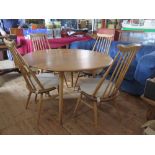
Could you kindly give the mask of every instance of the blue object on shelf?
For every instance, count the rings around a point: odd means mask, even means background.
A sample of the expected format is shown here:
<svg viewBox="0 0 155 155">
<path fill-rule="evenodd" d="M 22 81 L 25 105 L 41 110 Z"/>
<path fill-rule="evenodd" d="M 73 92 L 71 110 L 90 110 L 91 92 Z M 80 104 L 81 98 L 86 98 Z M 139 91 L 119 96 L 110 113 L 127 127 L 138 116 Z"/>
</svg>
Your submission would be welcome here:
<svg viewBox="0 0 155 155">
<path fill-rule="evenodd" d="M 46 29 L 23 29 L 24 36 L 26 36 L 32 34 L 40 33 L 47 34 L 48 32 L 48 30 Z"/>
</svg>

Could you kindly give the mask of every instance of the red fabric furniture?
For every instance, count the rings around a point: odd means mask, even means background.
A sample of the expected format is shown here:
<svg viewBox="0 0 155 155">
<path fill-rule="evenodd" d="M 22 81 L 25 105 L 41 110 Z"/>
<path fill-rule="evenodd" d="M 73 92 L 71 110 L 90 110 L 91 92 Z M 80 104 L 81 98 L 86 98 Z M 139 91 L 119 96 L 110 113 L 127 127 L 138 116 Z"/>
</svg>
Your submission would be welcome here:
<svg viewBox="0 0 155 155">
<path fill-rule="evenodd" d="M 86 41 L 92 39 L 90 36 L 76 37 L 78 36 L 70 36 L 72 37 L 59 38 L 55 38 L 49 39 L 49 41 L 51 48 L 59 48 L 63 46 L 68 45 L 73 42 L 76 41 Z M 19 51 L 21 55 L 24 55 L 28 53 L 33 52 L 33 50 L 32 43 L 30 39 L 24 39 L 26 38 L 22 36 L 18 36 L 20 37 L 17 37 L 17 44 L 21 46 L 18 48 L 18 52 Z"/>
</svg>

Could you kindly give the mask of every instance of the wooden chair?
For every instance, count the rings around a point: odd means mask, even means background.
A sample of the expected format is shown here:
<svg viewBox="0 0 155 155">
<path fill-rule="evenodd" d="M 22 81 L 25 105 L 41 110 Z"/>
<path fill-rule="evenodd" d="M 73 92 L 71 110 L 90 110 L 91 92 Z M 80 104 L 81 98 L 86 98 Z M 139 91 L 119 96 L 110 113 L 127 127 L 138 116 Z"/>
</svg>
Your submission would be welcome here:
<svg viewBox="0 0 155 155">
<path fill-rule="evenodd" d="M 101 33 L 97 33 L 97 37 L 94 45 L 92 51 L 95 52 L 100 52 L 104 54 L 109 54 L 109 51 L 111 43 L 114 37 L 114 34 L 108 34 L 104 33 L 106 34 Z M 76 87 L 79 77 L 83 76 L 84 75 L 93 75 L 94 77 L 100 73 L 101 73 L 103 69 L 99 69 L 97 70 L 87 71 L 81 72 L 83 73 L 79 72 L 75 82 L 74 88 Z"/>
<path fill-rule="evenodd" d="M 113 39 L 114 35 L 112 34 L 105 34 L 97 33 L 97 37 L 94 45 L 92 50 L 98 52 L 105 53 L 103 54 L 108 54 L 109 52 L 110 47 L 111 43 L 111 42 Z"/>
<path fill-rule="evenodd" d="M 15 43 L 14 41 L 9 41 L 5 39 L 4 40 L 4 41 L 6 45 L 11 52 L 13 56 L 14 60 L 16 63 L 16 64 L 20 70 L 25 80 L 27 88 L 28 88 L 29 92 L 27 101 L 26 105 L 26 109 L 27 109 L 30 102 L 31 95 L 34 94 L 35 94 L 35 102 L 37 98 L 37 95 L 40 95 L 39 103 L 38 118 L 38 125 L 39 123 L 40 115 L 42 106 L 43 94 L 49 94 L 49 92 L 53 90 L 58 89 L 58 84 L 59 82 L 58 77 L 57 77 L 50 73 L 41 73 L 36 75 L 31 69 L 18 52 L 16 48 Z"/>
<path fill-rule="evenodd" d="M 47 49 L 51 49 L 48 39 L 46 34 L 43 34 L 39 33 L 37 34 L 30 34 L 30 38 L 32 42 L 33 50 L 35 51 Z"/>
<path fill-rule="evenodd" d="M 37 34 L 30 34 L 30 38 L 32 42 L 33 50 L 35 51 L 47 49 L 51 49 L 48 39 L 46 34 L 43 34 L 39 33 Z M 68 86 L 66 76 L 64 76 L 64 78 L 67 88 Z M 43 70 L 40 71 L 43 72 Z"/>
<path fill-rule="evenodd" d="M 115 29 L 109 29 L 105 28 L 101 28 L 97 30 L 97 33 L 102 34 L 106 34 L 113 35 L 113 41 L 114 39 L 114 38 L 116 31 Z"/>
<path fill-rule="evenodd" d="M 77 101 L 77 103 L 74 112 L 75 113 L 80 103 L 84 103 L 86 105 L 94 111 L 94 122 L 96 127 L 97 125 L 97 104 L 104 102 L 110 101 L 116 98 L 118 94 L 120 86 L 131 63 L 140 47 L 140 45 L 138 44 L 134 44 L 132 45 L 127 45 L 129 46 L 122 45 L 118 45 L 119 52 L 118 52 L 113 61 L 113 62 L 106 71 L 102 78 L 90 78 L 83 81 L 80 85 L 81 94 L 80 95 Z M 112 74 L 109 78 L 109 73 L 111 73 L 112 71 Z M 89 102 L 89 103 L 87 102 L 88 100 Z"/>
</svg>

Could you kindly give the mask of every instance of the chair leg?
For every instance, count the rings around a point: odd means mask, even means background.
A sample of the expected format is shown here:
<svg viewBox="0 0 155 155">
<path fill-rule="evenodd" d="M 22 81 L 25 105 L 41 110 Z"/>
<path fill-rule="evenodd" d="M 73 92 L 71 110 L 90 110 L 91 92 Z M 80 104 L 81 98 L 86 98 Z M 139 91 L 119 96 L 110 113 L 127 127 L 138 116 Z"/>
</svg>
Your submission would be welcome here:
<svg viewBox="0 0 155 155">
<path fill-rule="evenodd" d="M 96 128 L 97 126 L 97 103 L 96 102 L 92 103 L 95 105 L 93 105 L 94 115 L 94 124 Z"/>
<path fill-rule="evenodd" d="M 39 104 L 38 115 L 37 124 L 39 125 L 40 116 L 42 107 L 43 94 L 40 94 Z"/>
<path fill-rule="evenodd" d="M 78 80 L 80 76 L 80 72 L 79 71 L 75 82 L 74 89 L 74 91 L 77 84 Z"/>
<path fill-rule="evenodd" d="M 74 79 L 74 74 L 75 73 L 71 72 L 71 87 L 73 87 L 73 82 L 74 84 L 73 77 Z"/>
<path fill-rule="evenodd" d="M 69 88 L 66 77 L 64 74 L 64 80 L 67 87 L 68 88 Z"/>
<path fill-rule="evenodd" d="M 27 101 L 26 105 L 26 109 L 27 109 L 30 102 L 30 99 L 32 94 L 33 93 L 29 92 Z"/>
<path fill-rule="evenodd" d="M 82 95 L 81 93 L 79 97 L 78 97 L 76 105 L 74 111 L 74 115 L 75 115 L 78 107 L 81 102 Z"/>
<path fill-rule="evenodd" d="M 35 102 L 37 105 L 37 98 L 38 94 L 35 94 Z"/>
<path fill-rule="evenodd" d="M 59 85 L 57 88 L 57 89 L 59 95 Z"/>
</svg>

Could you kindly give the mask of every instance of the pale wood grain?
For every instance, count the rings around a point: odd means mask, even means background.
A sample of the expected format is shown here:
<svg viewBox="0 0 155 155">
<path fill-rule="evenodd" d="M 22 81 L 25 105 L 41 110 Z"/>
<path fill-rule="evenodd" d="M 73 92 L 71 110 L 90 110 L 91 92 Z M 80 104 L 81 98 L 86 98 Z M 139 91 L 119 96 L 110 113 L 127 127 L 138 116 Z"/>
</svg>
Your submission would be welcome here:
<svg viewBox="0 0 155 155">
<path fill-rule="evenodd" d="M 24 60 L 31 66 L 38 68 L 40 68 L 46 70 L 50 70 L 54 71 L 59 72 L 63 71 L 64 72 L 81 71 L 86 70 L 92 70 L 101 68 L 109 66 L 112 62 L 113 60 L 110 56 L 95 52 L 92 52 L 88 50 L 70 49 L 50 49 L 48 50 L 44 50 L 31 53 L 28 54 L 24 56 Z"/>
</svg>

